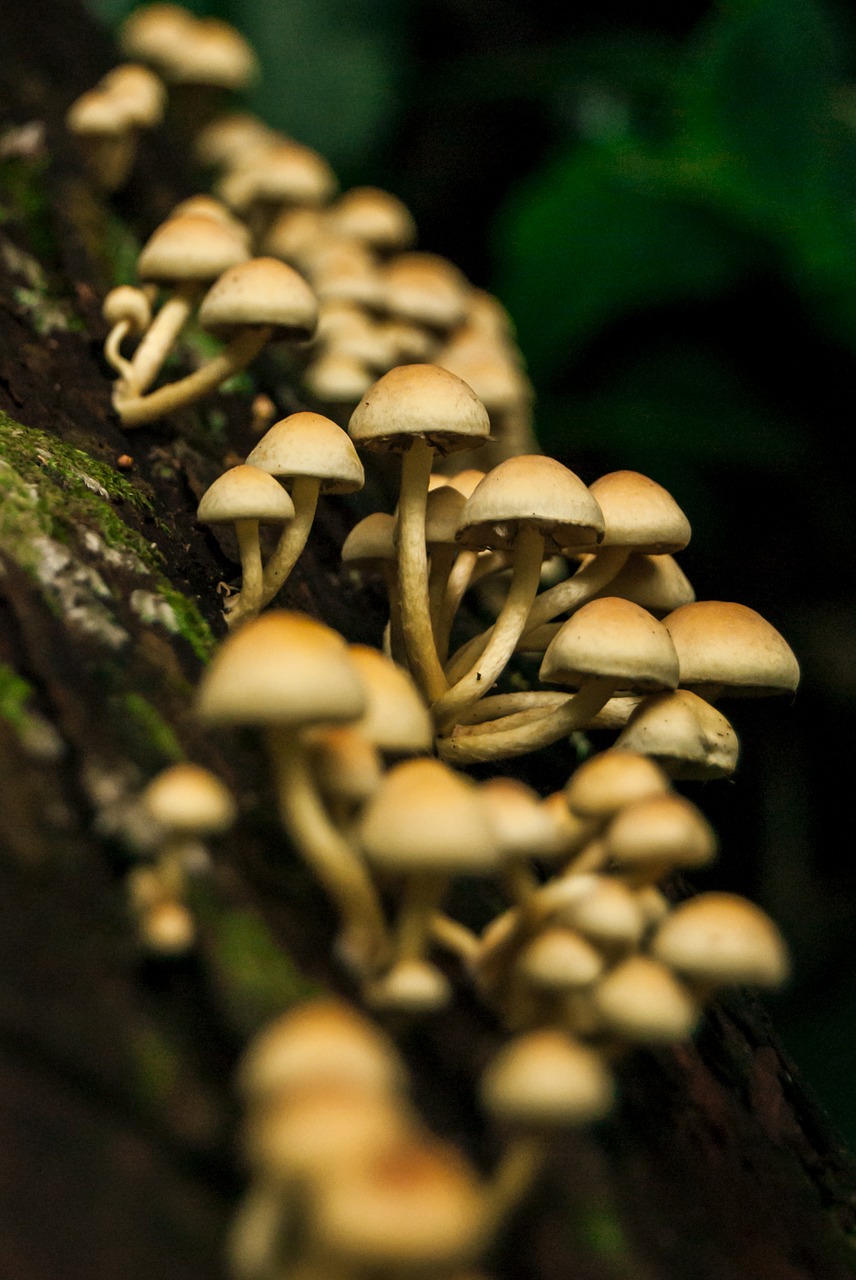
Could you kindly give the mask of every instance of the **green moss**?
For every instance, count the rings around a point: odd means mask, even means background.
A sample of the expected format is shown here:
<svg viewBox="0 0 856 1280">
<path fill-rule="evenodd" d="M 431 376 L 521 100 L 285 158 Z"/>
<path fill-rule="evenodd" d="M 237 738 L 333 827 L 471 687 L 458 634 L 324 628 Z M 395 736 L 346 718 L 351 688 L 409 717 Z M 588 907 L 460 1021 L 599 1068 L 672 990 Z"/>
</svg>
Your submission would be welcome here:
<svg viewBox="0 0 856 1280">
<path fill-rule="evenodd" d="M 141 247 L 139 241 L 130 230 L 125 222 L 112 213 L 107 213 L 104 218 L 101 241 L 101 245 L 109 277 L 115 286 L 122 284 L 138 284 L 136 266 Z"/>
<path fill-rule="evenodd" d="M 173 611 L 177 622 L 177 633 L 183 636 L 201 661 L 208 662 L 217 646 L 217 642 L 209 626 L 193 600 L 167 584 L 162 584 L 161 592 L 165 601 Z"/>
<path fill-rule="evenodd" d="M 0 716 L 19 732 L 26 729 L 29 719 L 26 704 L 34 692 L 32 686 L 10 667 L 5 664 L 0 664 Z"/>
<path fill-rule="evenodd" d="M 242 1035 L 252 1035 L 263 1023 L 292 1005 L 317 993 L 317 988 L 302 975 L 281 948 L 259 916 L 247 910 L 236 908 L 224 909 L 199 886 L 193 891 L 193 910 L 202 923 L 206 941 L 205 951 L 227 1015 L 235 1028 Z"/>
<path fill-rule="evenodd" d="M 577 1225 L 578 1232 L 588 1249 L 600 1258 L 607 1259 L 614 1265 L 624 1270 L 621 1264 L 629 1264 L 632 1259 L 632 1251 L 622 1224 L 616 1212 L 611 1206 L 601 1203 L 591 1203 L 580 1215 Z"/>
<path fill-rule="evenodd" d="M 51 260 L 55 255 L 56 248 L 50 214 L 50 206 L 45 187 L 45 174 L 48 160 L 45 156 L 23 157 L 16 156 L 3 159 L 0 164 L 0 222 L 15 222 L 26 226 L 33 251 L 42 260 Z"/>
<path fill-rule="evenodd" d="M 123 709 L 144 740 L 144 745 L 161 757 L 173 762 L 181 761 L 185 756 L 180 743 L 172 728 L 149 701 L 138 693 L 133 692 L 124 694 L 121 700 Z"/>
</svg>

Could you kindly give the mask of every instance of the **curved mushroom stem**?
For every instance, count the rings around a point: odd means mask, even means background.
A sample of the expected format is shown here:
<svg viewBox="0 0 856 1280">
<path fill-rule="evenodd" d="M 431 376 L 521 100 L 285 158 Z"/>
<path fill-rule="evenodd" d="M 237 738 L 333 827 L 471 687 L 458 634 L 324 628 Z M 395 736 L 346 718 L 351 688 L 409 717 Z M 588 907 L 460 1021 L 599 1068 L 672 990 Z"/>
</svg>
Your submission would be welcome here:
<svg viewBox="0 0 856 1280">
<path fill-rule="evenodd" d="M 522 526 L 515 541 L 511 584 L 505 603 L 490 633 L 489 640 L 476 664 L 435 703 L 432 710 L 441 732 L 448 732 L 465 710 L 490 690 L 508 662 L 524 629 L 538 588 L 544 548 L 544 536 L 538 529 Z"/>
<path fill-rule="evenodd" d="M 453 545 L 434 543 L 431 547 L 429 577 L 429 610 L 439 659 L 441 657 L 439 636 L 440 622 L 448 584 L 457 554 L 457 548 Z"/>
<path fill-rule="evenodd" d="M 544 592 L 535 598 L 521 637 L 523 641 L 539 627 L 562 613 L 576 610 L 604 588 L 618 573 L 629 555 L 628 548 L 606 548 L 569 578 Z M 490 641 L 492 628 L 470 640 L 456 652 L 446 666 L 447 679 L 453 683 L 478 660 Z"/>
<path fill-rule="evenodd" d="M 503 720 L 508 716 L 526 713 L 530 718 L 534 713 L 543 714 L 566 704 L 573 695 L 545 690 L 529 690 L 518 692 L 488 696 L 469 708 L 460 716 L 459 725 L 464 726 L 482 727 L 493 721 Z"/>
<path fill-rule="evenodd" d="M 162 305 L 142 339 L 131 361 L 129 374 L 125 376 L 128 392 L 141 395 L 146 391 L 156 377 L 182 329 L 187 323 L 196 304 L 205 291 L 205 282 L 191 281 L 178 286 L 176 290 Z"/>
<path fill-rule="evenodd" d="M 434 452 L 429 443 L 417 437 L 402 457 L 402 472 L 397 533 L 401 615 L 404 644 L 411 673 L 428 700 L 433 703 L 446 691 L 447 684 L 437 653 L 429 609 L 427 549 L 425 539 L 425 517 L 428 482 L 432 467 Z"/>
<path fill-rule="evenodd" d="M 585 728 L 609 698 L 616 684 L 609 678 L 594 678 L 585 683 L 577 694 L 559 708 L 545 713 L 536 720 L 504 729 L 500 720 L 491 726 L 492 731 L 438 739 L 437 745 L 439 757 L 446 762 L 457 766 L 506 759 L 548 746 L 576 730 Z"/>
<path fill-rule="evenodd" d="M 130 385 L 133 375 L 133 363 L 121 355 L 121 344 L 134 330 L 133 320 L 123 319 L 114 324 L 109 333 L 104 346 L 104 356 L 107 361 L 120 375 L 123 380 Z"/>
<path fill-rule="evenodd" d="M 118 383 L 113 392 L 113 405 L 125 427 L 133 428 L 151 422 L 202 399 L 230 377 L 246 368 L 267 344 L 273 331 L 271 326 L 260 326 L 241 330 L 223 352 L 194 372 L 147 395 L 138 394 L 123 383 Z"/>
<path fill-rule="evenodd" d="M 445 661 L 448 651 L 451 630 L 461 601 L 472 579 L 478 560 L 479 552 L 466 549 L 460 551 L 450 571 L 435 628 L 435 633 L 438 655 L 441 661 Z"/>
<path fill-rule="evenodd" d="M 241 605 L 240 613 L 235 612 L 227 613 L 226 618 L 227 624 L 232 628 L 238 621 L 257 616 L 262 606 L 262 564 L 259 534 L 259 522 L 255 520 L 239 520 L 234 523 L 238 541 L 241 561 L 242 580 L 239 598 Z"/>
<path fill-rule="evenodd" d="M 314 520 L 322 480 L 316 477 L 299 476 L 294 478 L 292 488 L 292 498 L 295 509 L 295 516 L 286 527 L 264 570 L 263 604 L 268 604 L 273 600 L 288 577 L 305 546 Z"/>
<path fill-rule="evenodd" d="M 466 964 L 473 962 L 480 952 L 480 942 L 478 936 L 463 924 L 439 911 L 435 911 L 430 920 L 430 934 L 432 941 L 455 955 Z"/>
<path fill-rule="evenodd" d="M 342 919 L 344 936 L 341 950 L 362 976 L 382 970 L 389 957 L 389 940 L 378 894 L 364 864 L 331 822 L 316 791 L 303 747 L 296 734 L 283 728 L 272 728 L 268 734 L 268 743 L 273 758 L 276 790 L 281 819 L 303 857 L 334 902 Z"/>
<path fill-rule="evenodd" d="M 514 1135 L 505 1150 L 495 1171 L 488 1190 L 488 1216 L 495 1232 L 530 1191 L 546 1160 L 551 1145 L 546 1135 L 525 1132 Z"/>
</svg>

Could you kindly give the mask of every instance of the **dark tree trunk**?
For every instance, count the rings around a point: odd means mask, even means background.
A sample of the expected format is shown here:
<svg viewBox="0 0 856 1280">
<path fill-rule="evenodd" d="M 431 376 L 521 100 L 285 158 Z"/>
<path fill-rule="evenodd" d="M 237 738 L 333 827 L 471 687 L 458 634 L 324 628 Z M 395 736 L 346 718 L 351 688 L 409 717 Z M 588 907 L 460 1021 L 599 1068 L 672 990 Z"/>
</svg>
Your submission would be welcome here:
<svg viewBox="0 0 856 1280">
<path fill-rule="evenodd" d="M 264 761 L 254 742 L 203 734 L 193 721 L 191 690 L 222 629 L 215 586 L 237 572 L 222 546 L 194 525 L 195 501 L 230 453 L 244 455 L 249 443 L 247 397 L 237 393 L 163 427 L 123 434 L 110 408 L 100 303 L 138 241 L 195 182 L 178 148 L 165 135 L 145 144 L 132 185 L 112 207 L 91 189 L 63 127 L 64 109 L 115 62 L 114 50 L 73 0 L 4 0 L 0 10 L 0 792 L 4 809 L 0 860 L 0 1273 L 21 1280 L 81 1280 L 116 1274 L 126 1280 L 208 1280 L 223 1273 L 222 1239 L 243 1178 L 234 1150 L 235 1104 L 229 1081 L 237 1055 L 254 1027 L 315 986 L 343 986 L 329 958 L 332 917 L 273 824 Z M 621 1110 L 607 1125 L 565 1142 L 497 1250 L 499 1277 L 666 1280 L 833 1280 L 856 1273 L 850 1240 L 854 1224 L 854 1172 L 780 1051 L 762 1009 L 737 998 L 712 1012 L 695 1047 L 637 1056 L 621 1070 Z M 213 766 L 236 790 L 243 813 L 236 833 L 214 850 L 212 870 L 193 890 L 201 942 L 190 960 L 145 961 L 134 938 L 123 881 L 133 857 L 133 798 L 158 767 L 184 756 Z M 464 992 L 452 1015 L 404 1038 L 418 1100 L 432 1124 L 486 1162 L 496 1153 L 474 1105 L 476 1073 L 500 1038 L 494 1024 Z M 351 638 L 379 642 L 383 620 L 379 598 L 352 588 L 337 572 L 337 550 L 354 510 L 330 503 L 285 602 L 317 614 Z M 283 372 L 270 362 L 263 372 L 283 412 L 296 406 Z"/>
</svg>

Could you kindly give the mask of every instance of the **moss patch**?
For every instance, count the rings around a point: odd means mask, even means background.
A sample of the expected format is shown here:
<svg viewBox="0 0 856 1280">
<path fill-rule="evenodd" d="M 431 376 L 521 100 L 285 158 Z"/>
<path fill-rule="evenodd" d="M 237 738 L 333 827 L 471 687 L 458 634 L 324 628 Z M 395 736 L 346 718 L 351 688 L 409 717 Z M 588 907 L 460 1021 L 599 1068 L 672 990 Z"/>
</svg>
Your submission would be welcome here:
<svg viewBox="0 0 856 1280">
<path fill-rule="evenodd" d="M 130 720 L 141 742 L 145 755 L 153 755 L 176 763 L 184 758 L 184 752 L 174 731 L 150 702 L 140 694 L 132 692 L 124 695 L 121 700 L 123 710 Z"/>
</svg>

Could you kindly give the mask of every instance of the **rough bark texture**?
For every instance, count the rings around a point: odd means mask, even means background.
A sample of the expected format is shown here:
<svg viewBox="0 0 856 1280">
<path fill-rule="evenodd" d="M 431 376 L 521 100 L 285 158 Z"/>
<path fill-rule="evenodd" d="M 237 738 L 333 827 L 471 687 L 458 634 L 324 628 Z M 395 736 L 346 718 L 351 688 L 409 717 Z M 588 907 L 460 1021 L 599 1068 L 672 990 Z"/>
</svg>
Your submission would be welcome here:
<svg viewBox="0 0 856 1280">
<path fill-rule="evenodd" d="M 113 50 L 71 0 L 5 0 L 0 10 L 0 599 L 0 776 L 5 814 L 0 848 L 0 1271 L 19 1280 L 88 1280 L 92 1275 L 191 1280 L 221 1276 L 223 1234 L 243 1178 L 234 1147 L 236 1108 L 229 1081 L 240 1046 L 263 1020 L 316 986 L 344 986 L 329 958 L 331 914 L 275 827 L 261 752 L 251 740 L 203 735 L 190 715 L 192 688 L 222 629 L 215 587 L 237 573 L 228 548 L 194 525 L 195 501 L 228 454 L 248 451 L 248 396 L 240 390 L 161 428 L 123 435 L 110 408 L 99 299 L 125 272 L 135 244 L 196 181 L 166 135 L 144 145 L 132 185 L 112 208 L 92 190 L 61 124 L 65 107 L 115 61 Z M 498 1277 L 661 1280 L 832 1280 L 853 1274 L 854 1172 L 781 1053 L 761 1008 L 737 998 L 711 1013 L 696 1046 L 634 1057 L 621 1071 L 622 1104 L 614 1120 L 559 1147 L 539 1187 L 500 1242 L 494 1262 Z M 241 799 L 241 821 L 193 892 L 201 942 L 191 960 L 145 961 L 134 939 L 122 880 L 134 854 L 133 796 L 159 767 L 182 756 L 213 766 Z M 452 1014 L 401 1039 L 414 1071 L 416 1096 L 431 1124 L 489 1164 L 498 1146 L 478 1116 L 473 1081 L 500 1037 L 490 1018 L 464 991 Z M 338 573 L 338 548 L 355 510 L 329 502 L 284 602 L 319 615 L 351 638 L 379 642 L 383 620 L 378 597 L 356 590 Z M 297 405 L 282 369 L 269 360 L 261 375 L 284 414 Z M 558 750 L 546 767 L 559 780 L 570 761 Z"/>
</svg>

